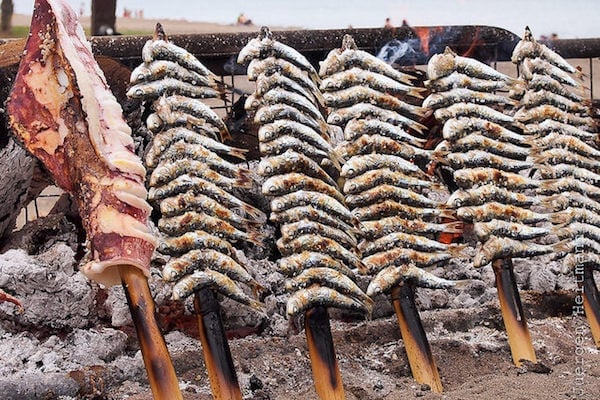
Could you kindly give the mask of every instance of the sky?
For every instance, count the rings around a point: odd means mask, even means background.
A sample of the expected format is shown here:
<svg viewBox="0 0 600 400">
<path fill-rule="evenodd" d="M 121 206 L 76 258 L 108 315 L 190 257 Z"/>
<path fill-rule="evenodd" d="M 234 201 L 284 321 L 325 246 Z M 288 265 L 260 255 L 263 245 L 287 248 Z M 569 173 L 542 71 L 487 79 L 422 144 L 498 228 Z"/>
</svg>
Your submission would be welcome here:
<svg viewBox="0 0 600 400">
<path fill-rule="evenodd" d="M 124 8 L 144 11 L 144 17 L 151 19 L 181 19 L 228 24 L 233 23 L 241 11 L 257 25 L 285 26 L 312 29 L 343 28 L 350 26 L 359 28 L 383 26 L 386 16 L 396 25 L 400 25 L 404 19 L 414 26 L 461 25 L 486 25 L 504 28 L 520 36 L 528 24 L 536 37 L 556 33 L 562 38 L 600 38 L 600 1 L 596 0 L 371 0 L 221 0 L 217 2 L 206 0 L 117 0 L 117 15 L 121 17 Z M 34 0 L 14 0 L 16 13 L 31 14 Z M 83 9 L 86 14 L 90 13 L 90 0 L 67 0 L 76 10 Z"/>
</svg>

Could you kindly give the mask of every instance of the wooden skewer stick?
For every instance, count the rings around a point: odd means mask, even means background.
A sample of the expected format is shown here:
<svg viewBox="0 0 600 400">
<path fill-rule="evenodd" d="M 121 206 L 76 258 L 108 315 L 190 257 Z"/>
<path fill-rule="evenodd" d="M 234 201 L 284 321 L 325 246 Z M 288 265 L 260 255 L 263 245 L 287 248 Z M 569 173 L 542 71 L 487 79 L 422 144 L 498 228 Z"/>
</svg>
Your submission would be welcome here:
<svg viewBox="0 0 600 400">
<path fill-rule="evenodd" d="M 307 340 L 315 389 L 318 395 L 321 400 L 345 400 L 345 395 L 341 375 L 335 353 L 327 310 L 325 307 L 318 306 L 308 310 L 305 314 L 305 329 Z"/>
<path fill-rule="evenodd" d="M 584 270 L 583 285 L 583 304 L 587 320 L 588 320 L 593 338 L 596 346 L 600 349 L 600 295 L 593 276 L 593 270 L 591 266 L 586 266 Z"/>
<path fill-rule="evenodd" d="M 414 378 L 418 383 L 429 385 L 432 391 L 438 393 L 442 392 L 443 388 L 437 367 L 434 360 L 414 299 L 415 290 L 413 282 L 406 282 L 397 286 L 392 289 L 392 300 L 411 370 Z"/>
<path fill-rule="evenodd" d="M 531 339 L 514 275 L 512 260 L 510 257 L 493 261 L 492 265 L 494 272 L 499 301 L 502 315 L 514 364 L 519 368 L 521 365 L 521 360 L 528 360 L 536 364 L 537 360 Z"/>
<path fill-rule="evenodd" d="M 242 395 L 234 367 L 233 361 L 224 330 L 219 310 L 219 305 L 212 290 L 208 288 L 204 288 L 195 292 L 194 301 L 194 309 L 197 315 L 200 337 L 202 345 L 205 363 L 210 383 L 213 396 L 215 400 L 242 400 Z"/>
<path fill-rule="evenodd" d="M 155 315 L 155 307 L 146 278 L 138 268 L 128 265 L 119 266 L 120 275 L 127 299 L 129 307 L 136 330 L 143 358 L 154 399 L 159 400 L 183 400 L 173 365 L 163 336 L 158 327 Z"/>
</svg>

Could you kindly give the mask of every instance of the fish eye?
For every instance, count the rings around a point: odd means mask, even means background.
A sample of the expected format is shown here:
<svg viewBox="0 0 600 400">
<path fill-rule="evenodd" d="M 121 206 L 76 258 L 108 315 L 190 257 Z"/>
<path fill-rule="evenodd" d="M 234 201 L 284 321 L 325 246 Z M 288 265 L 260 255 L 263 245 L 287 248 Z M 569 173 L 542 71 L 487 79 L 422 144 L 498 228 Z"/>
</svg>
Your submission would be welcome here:
<svg viewBox="0 0 600 400">
<path fill-rule="evenodd" d="M 268 191 L 271 193 L 276 193 L 277 191 L 277 186 L 275 185 L 271 185 L 270 187 L 269 185 Z"/>
<path fill-rule="evenodd" d="M 141 80 L 145 80 L 146 76 L 144 73 L 139 73 L 137 76 L 137 80 L 139 81 Z"/>
<path fill-rule="evenodd" d="M 143 89 L 139 88 L 135 90 L 134 93 L 136 96 L 141 97 L 144 93 Z"/>
<path fill-rule="evenodd" d="M 273 168 L 270 166 L 265 166 L 264 168 L 264 172 L 268 174 L 272 173 L 273 172 Z"/>
</svg>

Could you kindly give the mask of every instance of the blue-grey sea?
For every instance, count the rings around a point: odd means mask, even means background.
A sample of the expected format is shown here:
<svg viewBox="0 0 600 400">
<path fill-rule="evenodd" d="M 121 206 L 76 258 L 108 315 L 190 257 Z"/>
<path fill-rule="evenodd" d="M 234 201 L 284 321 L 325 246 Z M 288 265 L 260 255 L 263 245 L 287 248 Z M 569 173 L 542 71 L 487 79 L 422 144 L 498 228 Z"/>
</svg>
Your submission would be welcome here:
<svg viewBox="0 0 600 400">
<path fill-rule="evenodd" d="M 371 27 L 382 27 L 387 17 L 395 25 L 400 25 L 404 19 L 412 26 L 460 25 L 488 25 L 500 27 L 521 35 L 525 26 L 529 25 L 536 37 L 556 34 L 562 38 L 581 38 L 600 37 L 600 1 L 592 0 L 411 0 L 243 0 L 117 0 L 117 13 L 120 17 L 127 8 L 133 17 L 142 10 L 144 18 L 155 19 L 181 19 L 228 24 L 235 22 L 239 14 L 243 13 L 257 25 L 265 25 L 316 29 L 320 28 Z M 14 0 L 16 13 L 31 14 L 34 0 Z M 67 0 L 73 8 L 86 14 L 90 14 L 90 0 Z"/>
</svg>

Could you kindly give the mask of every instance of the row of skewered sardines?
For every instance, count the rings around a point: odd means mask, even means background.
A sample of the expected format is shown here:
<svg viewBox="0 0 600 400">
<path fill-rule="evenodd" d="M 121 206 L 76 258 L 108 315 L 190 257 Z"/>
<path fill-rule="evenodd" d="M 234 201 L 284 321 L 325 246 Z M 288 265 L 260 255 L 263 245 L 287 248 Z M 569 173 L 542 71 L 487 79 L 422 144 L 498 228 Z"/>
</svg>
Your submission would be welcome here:
<svg viewBox="0 0 600 400">
<path fill-rule="evenodd" d="M 256 175 L 241 165 L 246 151 L 222 143 L 231 137 L 224 122 L 202 99 L 223 97 L 226 87 L 191 54 L 172 43 L 158 27 L 156 37 L 143 47 L 143 63 L 132 72 L 129 96 L 144 101 L 147 128 L 155 135 L 145 157 L 149 175 L 149 199 L 159 214 L 158 227 L 163 236 L 158 251 L 172 257 L 163 267 L 163 277 L 173 283 L 173 298 L 183 298 L 206 286 L 253 308 L 262 309 L 257 297 L 263 287 L 248 272 L 239 248 L 245 244 L 266 245 L 257 228 L 266 222 L 267 215 L 244 200 L 255 183 L 262 180 L 262 193 L 270 199 L 269 221 L 279 228 L 276 245 L 280 255 L 276 268 L 287 277 L 286 287 L 290 292 L 286 311 L 291 317 L 316 306 L 335 307 L 371 314 L 373 295 L 388 292 L 407 278 L 429 288 L 450 288 L 455 283 L 432 275 L 426 268 L 461 256 L 463 246 L 440 241 L 440 234 L 461 232 L 463 222 L 471 225 L 481 247 L 473 261 L 475 266 L 484 266 L 498 258 L 525 257 L 554 253 L 557 258 L 566 256 L 569 267 L 582 260 L 575 253 L 585 252 L 585 262 L 598 266 L 600 247 L 598 151 L 594 123 L 582 98 L 578 72 L 555 53 L 533 40 L 528 30 L 513 54 L 523 79 L 513 79 L 480 62 L 454 54 L 451 50 L 433 57 L 428 64 L 426 88 L 414 87 L 415 76 L 401 72 L 356 46 L 350 35 L 322 61 L 318 73 L 302 54 L 275 39 L 266 27 L 239 52 L 238 62 L 247 66 L 248 80 L 256 82 L 256 89 L 244 103 L 252 124 L 257 127 L 261 158 Z M 426 149 L 424 118 L 431 112 L 442 126 L 442 141 L 433 149 Z M 431 165 L 450 170 L 456 190 L 448 196 L 446 187 L 426 172 Z M 371 281 L 365 293 L 356 283 L 356 273 L 368 275 Z M 538 239 L 555 235 L 560 241 L 552 245 Z"/>
</svg>

